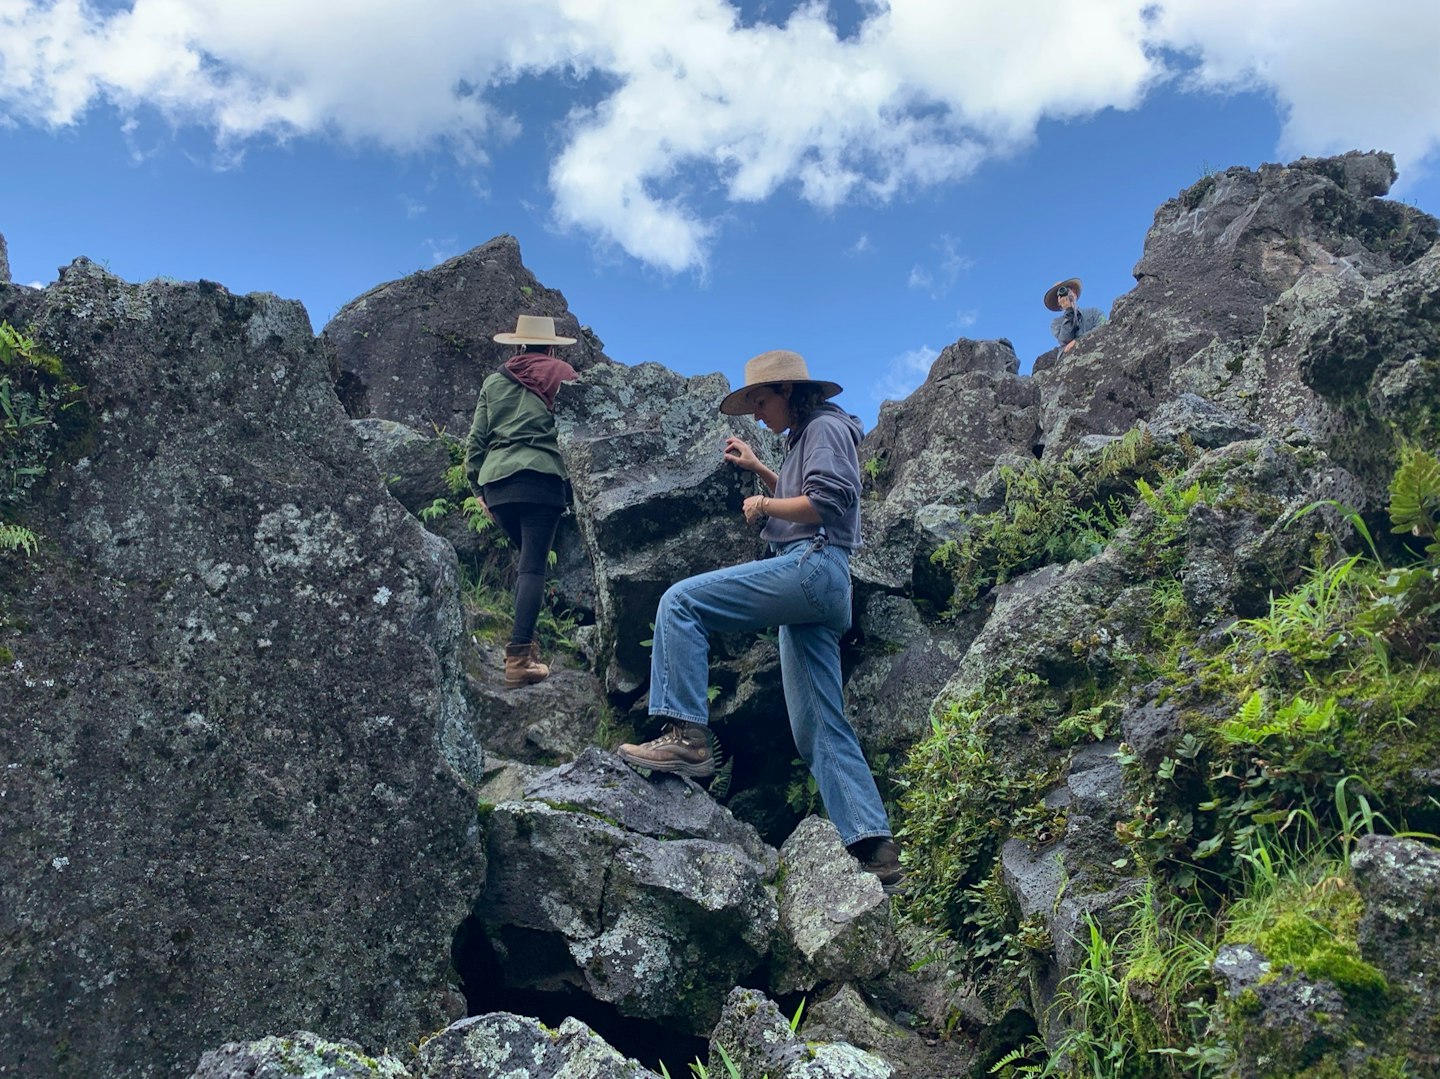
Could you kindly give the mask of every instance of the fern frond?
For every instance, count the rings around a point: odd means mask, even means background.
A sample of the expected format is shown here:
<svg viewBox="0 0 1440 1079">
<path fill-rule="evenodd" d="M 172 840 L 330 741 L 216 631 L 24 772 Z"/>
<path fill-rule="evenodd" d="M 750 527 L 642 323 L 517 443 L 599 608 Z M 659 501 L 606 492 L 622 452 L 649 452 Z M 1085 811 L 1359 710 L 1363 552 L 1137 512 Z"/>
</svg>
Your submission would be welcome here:
<svg viewBox="0 0 1440 1079">
<path fill-rule="evenodd" d="M 33 554 L 38 548 L 39 538 L 33 531 L 18 525 L 0 523 L 0 552 L 14 550 L 21 550 L 27 557 Z"/>
</svg>

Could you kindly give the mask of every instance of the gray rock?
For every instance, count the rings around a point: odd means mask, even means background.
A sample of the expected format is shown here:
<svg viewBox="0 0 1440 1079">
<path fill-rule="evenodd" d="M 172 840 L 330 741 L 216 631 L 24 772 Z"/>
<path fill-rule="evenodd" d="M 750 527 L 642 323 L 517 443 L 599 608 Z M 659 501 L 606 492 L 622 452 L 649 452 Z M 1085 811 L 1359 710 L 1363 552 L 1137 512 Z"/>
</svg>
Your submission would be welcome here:
<svg viewBox="0 0 1440 1079">
<path fill-rule="evenodd" d="M 776 859 L 752 831 L 732 819 L 694 784 L 669 775 L 646 780 L 608 754 L 592 749 L 576 762 L 544 775 L 527 789 L 525 800 L 499 804 L 490 812 L 487 831 L 490 866 L 485 891 L 473 910 L 496 951 L 505 986 L 550 991 L 575 988 L 616 1006 L 623 1015 L 661 1020 L 698 1035 L 713 1026 L 726 991 L 758 965 L 772 947 L 779 914 L 766 884 L 775 877 Z"/>
<path fill-rule="evenodd" d="M 876 1056 L 851 1045 L 830 1043 L 813 1047 L 810 1051 L 810 1058 L 798 1063 L 784 1073 L 784 1079 L 893 1079 L 895 1071 L 892 1065 Z"/>
<path fill-rule="evenodd" d="M 711 1076 L 731 1075 L 720 1052 L 721 1046 L 741 1076 L 768 1076 L 772 1079 L 892 1079 L 896 1073 L 889 1063 L 852 1045 L 841 1043 L 808 1043 L 797 1037 L 775 1004 L 758 991 L 736 987 L 729 996 L 720 1019 L 711 1036 L 711 1049 L 707 1069 Z"/>
<path fill-rule="evenodd" d="M 1227 1030 L 1235 1048 L 1238 1075 L 1295 1075 L 1324 1058 L 1341 1055 L 1352 1034 L 1341 992 L 1327 982 L 1315 982 L 1287 967 L 1282 977 L 1275 978 L 1262 954 L 1247 945 L 1224 945 L 1212 965 L 1232 998 L 1245 992 L 1251 999 L 1243 1014 Z M 1337 1074 L 1355 1073 L 1342 1064 Z"/>
<path fill-rule="evenodd" d="M 1398 1040 L 1416 1061 L 1440 1066 L 1440 852 L 1418 841 L 1375 835 L 1361 837 L 1351 861 L 1357 887 L 1365 904 L 1357 938 L 1362 957 L 1382 971 L 1390 985 L 1409 999 L 1398 1013 L 1403 1018 Z"/>
<path fill-rule="evenodd" d="M 537 1079 L 657 1079 L 656 1074 L 620 1054 L 579 1020 L 569 1016 L 553 1031 L 534 1019 L 505 1013 L 492 1013 L 463 1019 L 425 1041 L 420 1047 L 413 1079 Z"/>
<path fill-rule="evenodd" d="M 901 754 L 930 731 L 930 707 L 978 628 L 966 622 L 951 626 L 930 626 L 920 616 L 913 603 L 903 597 L 879 594 L 866 601 L 859 623 L 865 647 L 845 686 L 846 713 L 871 758 L 872 767 L 880 768 L 874 757 L 887 754 L 898 764 Z"/>
<path fill-rule="evenodd" d="M 38 338 L 66 361 L 92 406 L 32 507 L 48 541 L 5 594 L 13 662 L 0 667 L 0 737 L 4 743 L 7 822 L 0 857 L 7 925 L 0 969 L 0 1068 L 56 1067 L 70 1074 L 172 1075 L 208 1048 L 264 1030 L 310 1028 L 367 1045 L 399 1044 L 454 1017 L 447 967 L 449 942 L 485 875 L 471 789 L 484 763 L 463 702 L 462 627 L 454 552 L 416 524 L 366 466 L 302 307 L 264 294 L 236 297 L 213 283 L 129 285 L 82 259 L 45 290 L 0 293 L 0 319 L 24 303 Z"/>
<path fill-rule="evenodd" d="M 0 284 L 7 284 L 11 283 L 11 273 L 8 258 L 8 248 L 3 234 L 0 234 Z"/>
<path fill-rule="evenodd" d="M 595 743 L 597 731 L 608 714 L 608 706 L 596 678 L 588 672 L 561 667 L 564 656 L 541 655 L 553 667 L 550 677 L 539 683 L 518 689 L 505 689 L 502 670 L 503 652 L 499 647 L 487 653 L 484 674 L 467 680 L 475 735 L 487 750 L 516 761 L 551 766 L 573 760 Z"/>
<path fill-rule="evenodd" d="M 820 982 L 864 981 L 883 974 L 895 957 L 899 947 L 891 919 L 889 902 L 876 877 L 863 871 L 842 843 L 833 823 L 813 816 L 804 819 L 780 849 L 785 881 L 780 893 L 780 937 L 772 966 L 771 987 L 778 994 L 811 989 Z"/>
<path fill-rule="evenodd" d="M 960 340 L 946 348 L 936 360 L 925 382 L 904 401 L 882 403 L 877 424 L 859 448 L 862 464 L 872 458 L 883 465 L 875 490 L 888 501 L 911 507 L 934 503 L 960 505 L 967 501 L 977 480 L 992 467 L 997 456 L 1008 453 L 1030 455 L 1039 437 L 1038 395 L 1030 379 L 1018 377 L 1018 359 L 1008 342 Z"/>
<path fill-rule="evenodd" d="M 1196 394 L 1185 392 L 1175 399 L 1160 406 L 1146 426 L 1153 437 L 1173 440 L 1183 435 L 1197 446 L 1208 449 L 1255 437 L 1261 433 L 1260 426 L 1235 415 Z"/>
<path fill-rule="evenodd" d="M 778 1078 L 790 1074 L 789 1069 L 806 1057 L 806 1045 L 795 1034 L 775 1003 L 757 990 L 735 987 L 728 995 L 721 1014 L 710 1036 L 711 1044 L 707 1071 L 716 1076 L 728 1075 L 722 1048 L 741 1076 L 766 1075 Z"/>
<path fill-rule="evenodd" d="M 351 425 L 363 448 L 389 490 L 409 512 L 417 516 L 437 499 L 454 497 L 445 483 L 445 474 L 452 464 L 451 455 L 442 439 L 425 435 L 411 427 L 393 420 L 370 418 L 351 421 Z"/>
<path fill-rule="evenodd" d="M 356 1043 L 328 1041 L 308 1031 L 298 1031 L 285 1036 L 269 1036 L 249 1043 L 230 1043 L 203 1055 L 190 1079 L 290 1079 L 302 1075 L 310 1079 L 410 1079 L 410 1073 L 403 1063 L 388 1054 L 370 1056 Z"/>
<path fill-rule="evenodd" d="M 893 1079 L 934 1079 L 941 1076 L 962 1076 L 970 1074 L 975 1061 L 974 1048 L 965 1037 L 940 1038 L 923 1036 L 899 1024 L 869 1004 L 861 992 L 851 985 L 843 985 L 830 996 L 815 1003 L 807 1009 L 801 1030 L 807 1041 L 850 1045 L 879 1057 L 892 1067 Z"/>
</svg>

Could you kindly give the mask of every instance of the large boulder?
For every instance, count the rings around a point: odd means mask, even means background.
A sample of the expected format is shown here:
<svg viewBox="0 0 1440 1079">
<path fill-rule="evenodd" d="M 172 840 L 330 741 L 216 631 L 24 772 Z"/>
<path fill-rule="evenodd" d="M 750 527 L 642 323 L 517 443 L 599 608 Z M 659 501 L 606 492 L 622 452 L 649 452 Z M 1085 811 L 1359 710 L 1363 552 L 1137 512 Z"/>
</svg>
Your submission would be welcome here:
<svg viewBox="0 0 1440 1079">
<path fill-rule="evenodd" d="M 717 1019 L 726 991 L 756 971 L 774 942 L 779 913 L 769 887 L 779 866 L 775 852 L 689 781 L 659 774 L 648 781 L 604 751 L 590 749 L 572 764 L 555 769 L 526 786 L 524 799 L 501 803 L 488 811 L 488 880 L 473 914 L 484 934 L 471 935 L 476 947 L 493 949 L 493 955 L 474 956 L 475 968 L 497 970 L 504 988 L 557 993 L 576 990 L 615 1006 L 622 1015 L 662 1021 L 693 1034 L 705 1034 Z"/>
<path fill-rule="evenodd" d="M 415 523 L 365 464 L 301 305 L 264 294 L 235 296 L 214 283 L 130 285 L 81 259 L 45 291 L 0 289 L 0 319 L 24 318 L 83 386 L 90 417 L 62 446 L 26 517 L 45 538 L 36 558 L 6 560 L 0 599 L 0 753 L 6 761 L 3 840 L 0 844 L 0 1072 L 152 1076 L 191 1066 L 203 1048 L 268 1029 L 310 1028 L 369 1046 L 396 1044 L 454 1018 L 457 1004 L 447 972 L 450 937 L 485 875 L 470 785 L 484 760 L 469 730 L 461 664 L 462 627 L 454 552 Z"/>
<path fill-rule="evenodd" d="M 731 992 L 713 1032 L 707 1070 L 709 1075 L 767 1076 L 771 1079 L 893 1079 L 896 1070 L 883 1058 L 845 1043 L 813 1043 L 798 1037 L 774 1002 L 755 990 L 737 987 Z"/>
<path fill-rule="evenodd" d="M 513 352 L 513 347 L 495 343 L 491 338 L 498 332 L 513 330 L 517 313 L 553 317 L 558 334 L 578 339 L 562 354 L 578 371 L 605 361 L 601 343 L 571 315 L 563 295 L 542 285 L 522 263 L 518 240 L 504 234 L 432 269 L 379 285 L 343 306 L 324 328 L 323 337 L 334 351 L 338 366 L 337 390 L 351 417 L 376 417 L 395 420 L 426 432 L 439 427 L 461 438 L 468 432 L 480 385 Z"/>
</svg>

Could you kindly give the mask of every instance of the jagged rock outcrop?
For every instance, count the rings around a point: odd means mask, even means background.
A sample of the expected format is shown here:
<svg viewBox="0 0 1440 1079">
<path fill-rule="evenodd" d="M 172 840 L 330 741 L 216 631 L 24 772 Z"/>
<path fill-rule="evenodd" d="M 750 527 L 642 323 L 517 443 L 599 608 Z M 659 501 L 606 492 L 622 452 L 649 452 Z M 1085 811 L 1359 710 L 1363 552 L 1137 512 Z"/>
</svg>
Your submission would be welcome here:
<svg viewBox="0 0 1440 1079">
<path fill-rule="evenodd" d="M 519 313 L 553 317 L 559 335 L 576 337 L 576 344 L 565 349 L 563 357 L 579 371 L 606 361 L 601 344 L 571 313 L 562 294 L 541 284 L 522 263 L 517 239 L 504 234 L 438 266 L 380 285 L 345 305 L 325 326 L 322 337 L 334 351 L 338 367 L 337 392 L 351 417 L 392 419 L 424 432 L 439 427 L 462 439 L 468 431 L 479 389 L 485 377 L 499 367 L 514 348 L 494 343 L 493 334 L 512 330 Z"/>
<path fill-rule="evenodd" d="M 462 696 L 462 623 L 453 550 L 418 526 L 375 477 L 334 395 L 326 362 L 300 305 L 263 294 L 236 297 L 213 283 L 131 285 L 80 259 L 45 291 L 0 287 L 0 317 L 29 326 L 84 387 L 89 420 L 70 435 L 25 513 L 45 539 L 34 558 L 7 560 L 0 597 L 0 752 L 7 765 L 0 863 L 0 1069 L 20 1074 L 166 1076 L 193 1065 L 202 1048 L 259 1030 L 307 1027 L 370 1044 L 398 1044 L 457 1015 L 446 969 L 451 932 L 480 888 L 485 868 L 469 784 L 483 764 Z"/>
<path fill-rule="evenodd" d="M 8 258 L 8 248 L 3 234 L 0 234 L 0 284 L 7 284 L 11 282 L 11 273 Z"/>
<path fill-rule="evenodd" d="M 1411 264 L 1433 245 L 1437 235 L 1436 219 L 1404 204 L 1379 199 L 1395 176 L 1389 154 L 1349 154 L 1336 158 L 1263 166 L 1257 171 L 1237 167 L 1205 178 L 1159 209 L 1134 272 L 1138 285 L 1115 303 L 1110 321 L 1049 367 L 1037 366 L 1044 444 L 1050 454 L 1070 447 L 1086 434 L 1119 434 L 1186 389 L 1214 400 L 1281 437 L 1308 425 L 1330 435 L 1331 409 L 1314 409 L 1316 391 L 1301 376 L 1308 363 L 1287 341 L 1322 344 L 1347 307 L 1361 300 L 1377 279 Z"/>
<path fill-rule="evenodd" d="M 774 942 L 779 913 L 769 888 L 779 864 L 775 852 L 692 783 L 675 776 L 642 777 L 609 754 L 593 748 L 573 763 L 553 770 L 526 787 L 524 799 L 499 804 L 487 811 L 488 877 L 472 916 L 483 930 L 475 946 L 493 948 L 493 956 L 474 956 L 477 969 L 492 963 L 507 987 L 554 992 L 575 988 L 614 1006 L 624 1015 L 661 1020 L 698 1035 L 710 1030 L 727 990 L 757 968 Z"/>
<path fill-rule="evenodd" d="M 913 508 L 936 503 L 959 507 L 972 499 L 974 484 L 1005 454 L 1030 456 L 1035 450 L 1040 428 L 1039 400 L 1033 381 L 1018 378 L 1019 361 L 1008 341 L 977 341 L 962 339 L 941 351 L 923 384 L 902 402 L 883 402 L 877 422 L 860 447 L 861 461 L 876 460 L 876 492 L 888 502 Z"/>
</svg>

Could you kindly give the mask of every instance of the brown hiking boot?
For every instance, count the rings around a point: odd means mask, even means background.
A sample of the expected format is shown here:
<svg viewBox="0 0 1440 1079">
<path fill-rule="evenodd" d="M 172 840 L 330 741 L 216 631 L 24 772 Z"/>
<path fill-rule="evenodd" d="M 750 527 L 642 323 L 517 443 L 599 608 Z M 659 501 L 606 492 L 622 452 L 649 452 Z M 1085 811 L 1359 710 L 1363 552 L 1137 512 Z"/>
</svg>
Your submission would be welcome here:
<svg viewBox="0 0 1440 1079">
<path fill-rule="evenodd" d="M 715 770 L 708 728 L 704 725 L 686 721 L 675 720 L 667 723 L 657 739 L 639 745 L 625 744 L 619 746 L 617 752 L 621 759 L 631 766 L 703 779 L 714 774 Z"/>
<path fill-rule="evenodd" d="M 879 880 L 886 895 L 893 895 L 903 891 L 906 873 L 899 860 L 900 846 L 890 837 L 872 837 L 858 841 L 846 849 L 860 862 L 862 870 L 875 875 Z"/>
<path fill-rule="evenodd" d="M 534 641 L 523 644 L 507 644 L 505 649 L 504 670 L 504 683 L 507 688 L 516 688 L 542 681 L 548 677 L 550 672 L 548 666 L 538 661 L 538 644 Z"/>
</svg>

